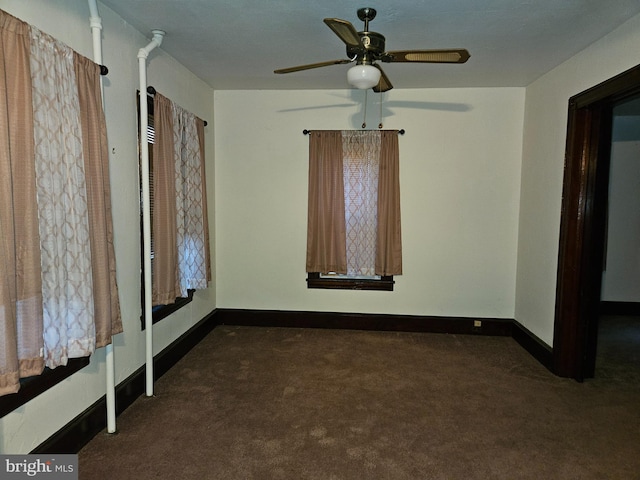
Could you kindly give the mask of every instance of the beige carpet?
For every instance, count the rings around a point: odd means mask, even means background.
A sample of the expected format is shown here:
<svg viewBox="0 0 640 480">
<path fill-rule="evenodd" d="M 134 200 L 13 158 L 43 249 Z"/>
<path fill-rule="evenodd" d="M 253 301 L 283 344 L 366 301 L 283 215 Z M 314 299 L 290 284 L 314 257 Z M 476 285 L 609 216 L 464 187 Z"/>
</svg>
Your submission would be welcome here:
<svg viewBox="0 0 640 480">
<path fill-rule="evenodd" d="M 80 479 L 375 479 L 536 479 L 640 479 L 640 385 L 633 378 L 629 381 L 606 377 L 581 383 L 553 376 L 510 338 L 455 335 L 219 326 L 156 383 L 156 398 L 140 398 L 118 418 L 118 435 L 99 434 L 79 453 Z"/>
</svg>

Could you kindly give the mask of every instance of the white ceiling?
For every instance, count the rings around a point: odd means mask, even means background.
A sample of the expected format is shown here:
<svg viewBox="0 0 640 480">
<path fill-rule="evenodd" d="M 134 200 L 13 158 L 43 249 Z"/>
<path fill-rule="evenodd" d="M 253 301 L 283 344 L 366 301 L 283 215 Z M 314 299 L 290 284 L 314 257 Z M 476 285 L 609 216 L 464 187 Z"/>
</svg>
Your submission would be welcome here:
<svg viewBox="0 0 640 480">
<path fill-rule="evenodd" d="M 386 36 L 386 50 L 458 48 L 467 48 L 472 56 L 465 65 L 384 63 L 384 69 L 395 88 L 525 86 L 640 12 L 640 0 L 357 0 L 161 0 L 100 0 L 151 40 L 151 29 L 161 29 L 167 33 L 160 47 L 215 89 L 338 89 L 348 87 L 345 74 L 350 65 L 337 65 L 282 75 L 273 74 L 273 69 L 346 58 L 344 43 L 321 21 L 328 16 L 349 21 L 360 31 L 364 24 L 357 17 L 357 8 L 372 7 L 378 11 L 369 28 Z"/>
</svg>

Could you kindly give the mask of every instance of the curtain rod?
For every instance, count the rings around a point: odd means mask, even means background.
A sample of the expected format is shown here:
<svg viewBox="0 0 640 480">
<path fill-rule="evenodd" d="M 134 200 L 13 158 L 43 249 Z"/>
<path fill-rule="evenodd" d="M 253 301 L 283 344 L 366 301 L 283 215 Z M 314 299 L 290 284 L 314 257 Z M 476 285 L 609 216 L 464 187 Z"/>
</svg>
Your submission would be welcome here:
<svg viewBox="0 0 640 480">
<path fill-rule="evenodd" d="M 147 93 L 151 95 L 155 95 L 156 93 L 156 89 L 152 86 L 148 86 L 147 89 Z M 208 124 L 209 123 L 205 120 L 203 120 L 204 124 L 204 126 L 207 126 Z"/>
<path fill-rule="evenodd" d="M 302 131 L 303 135 L 308 135 L 313 131 L 305 129 L 304 128 L 303 133 Z M 397 130 L 397 132 L 399 135 L 403 135 L 405 134 L 405 130 L 403 129 L 399 129 L 401 130 Z"/>
<path fill-rule="evenodd" d="M 106 76 L 107 75 L 109 71 L 107 67 L 103 65 L 99 65 L 100 69 L 100 73 L 102 76 Z"/>
</svg>

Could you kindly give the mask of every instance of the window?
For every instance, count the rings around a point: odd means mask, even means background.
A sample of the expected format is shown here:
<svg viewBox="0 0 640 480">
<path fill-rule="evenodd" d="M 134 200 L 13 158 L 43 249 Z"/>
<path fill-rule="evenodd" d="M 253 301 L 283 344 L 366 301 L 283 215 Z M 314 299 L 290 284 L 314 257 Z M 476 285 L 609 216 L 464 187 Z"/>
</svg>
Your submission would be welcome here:
<svg viewBox="0 0 640 480">
<path fill-rule="evenodd" d="M 122 331 L 113 246 L 106 126 L 100 93 L 100 67 L 44 32 L 0 11 L 1 65 L 3 76 L 0 95 L 0 108 L 3 112 L 0 148 L 1 235 L 0 254 L 0 410 L 2 415 L 32 398 L 88 363 L 88 358 L 96 349 L 112 343 L 112 336 Z"/>
<path fill-rule="evenodd" d="M 325 131 L 311 132 L 310 145 L 308 240 L 307 249 L 307 284 L 309 288 L 327 288 L 393 290 L 393 275 L 401 275 L 402 267 L 401 263 L 397 131 Z"/>
<path fill-rule="evenodd" d="M 147 96 L 148 119 L 147 140 L 149 144 L 149 187 L 151 218 L 151 269 L 153 278 L 156 271 L 156 264 L 159 258 L 156 246 L 156 236 L 163 231 L 156 222 L 154 212 L 157 212 L 156 205 L 156 197 L 157 189 L 161 189 L 162 185 L 158 188 L 154 172 L 154 166 L 157 162 L 154 158 L 156 141 L 159 141 L 155 124 L 156 116 L 154 110 L 154 102 L 153 97 Z M 159 302 L 154 297 L 152 316 L 154 324 L 189 303 L 193 298 L 195 288 L 186 287 L 176 289 L 184 294 L 172 297 L 176 301 L 170 302 Z M 144 269 L 142 275 L 142 286 L 141 297 L 143 309 L 141 320 L 143 330 L 144 328 Z M 140 242 L 141 252 L 143 251 L 142 222 L 142 210 L 140 216 L 141 233 Z M 207 211 L 201 208 L 199 214 L 201 218 Z M 193 243 L 193 239 L 189 236 L 189 232 L 185 232 L 189 242 Z M 180 235 L 180 230 L 177 226 L 178 236 Z M 194 256 L 190 251 L 188 257 Z M 204 180 L 204 174 L 199 179 Z M 206 227 L 200 231 L 206 232 Z M 173 164 L 168 168 L 173 169 Z M 168 229 L 176 226 L 171 225 Z M 197 152 L 198 157 L 201 152 Z M 205 241 L 201 239 L 201 244 Z"/>
<path fill-rule="evenodd" d="M 155 140 L 153 97 L 147 95 L 148 121 L 147 136 L 149 147 L 149 174 L 150 196 L 151 224 L 153 225 L 154 184 L 153 179 L 153 147 Z M 190 302 L 193 297 L 192 292 L 190 296 L 184 297 L 177 297 L 173 303 L 161 305 L 153 305 L 152 312 L 153 323 L 156 323 Z M 144 266 L 141 275 L 141 300 L 142 310 L 141 321 L 142 329 L 145 329 L 144 314 Z M 140 246 L 141 256 L 143 251 L 143 234 L 142 209 L 140 209 Z M 152 276 L 153 274 L 153 264 L 155 256 L 154 248 L 153 227 L 152 229 L 151 246 Z M 142 200 L 142 184 L 140 184 L 140 197 Z M 140 174 L 141 179 L 141 164 L 139 164 Z M 140 114 L 138 102 L 138 117 Z"/>
</svg>

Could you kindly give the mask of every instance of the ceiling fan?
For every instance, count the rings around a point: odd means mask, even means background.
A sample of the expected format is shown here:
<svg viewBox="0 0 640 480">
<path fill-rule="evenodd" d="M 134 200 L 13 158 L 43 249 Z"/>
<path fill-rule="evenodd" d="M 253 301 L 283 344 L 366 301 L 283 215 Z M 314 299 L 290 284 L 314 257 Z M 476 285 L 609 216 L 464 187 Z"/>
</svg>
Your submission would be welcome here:
<svg viewBox="0 0 640 480">
<path fill-rule="evenodd" d="M 334 60 L 275 70 L 276 75 L 333 65 L 348 64 L 355 61 L 356 65 L 349 70 L 347 75 L 348 83 L 360 89 L 372 88 L 376 92 L 385 92 L 394 88 L 378 62 L 393 63 L 464 63 L 471 57 L 466 49 L 422 50 L 411 50 L 385 51 L 385 37 L 380 33 L 369 31 L 369 22 L 375 18 L 376 10 L 372 8 L 360 8 L 357 12 L 358 18 L 364 22 L 364 30 L 358 32 L 351 23 L 345 20 L 334 18 L 324 18 L 324 22 L 346 45 L 347 59 Z"/>
</svg>

